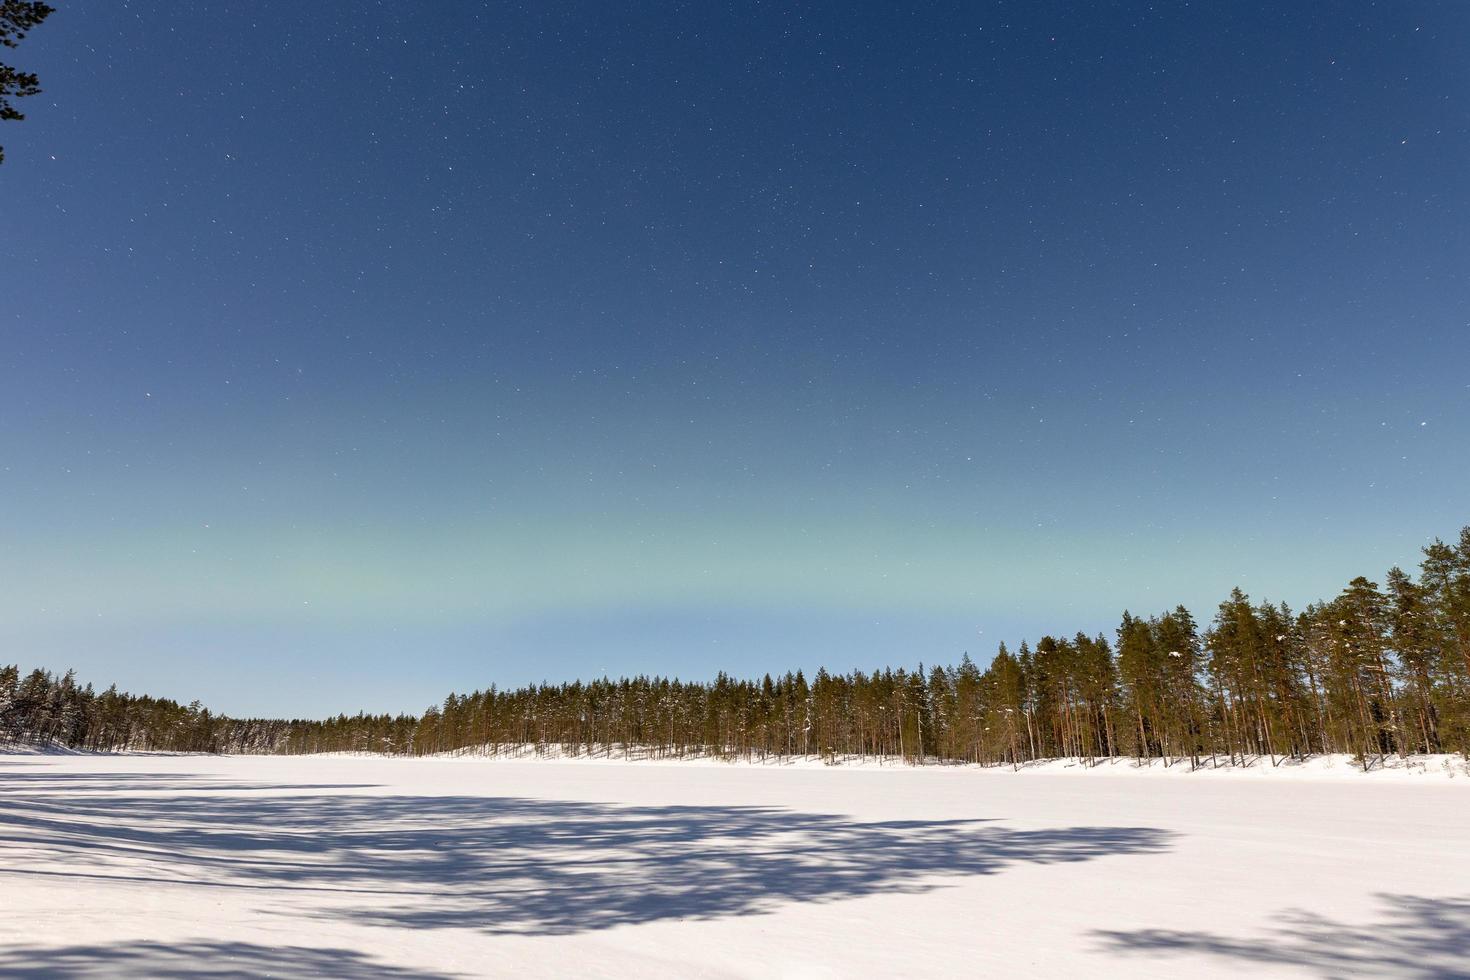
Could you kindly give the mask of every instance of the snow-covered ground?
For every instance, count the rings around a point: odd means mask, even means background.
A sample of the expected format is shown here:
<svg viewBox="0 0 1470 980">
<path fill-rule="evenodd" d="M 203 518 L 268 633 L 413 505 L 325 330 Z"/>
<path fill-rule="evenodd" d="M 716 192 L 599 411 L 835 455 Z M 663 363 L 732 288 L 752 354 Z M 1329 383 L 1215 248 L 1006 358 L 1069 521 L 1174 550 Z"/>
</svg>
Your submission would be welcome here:
<svg viewBox="0 0 1470 980">
<path fill-rule="evenodd" d="M 1349 776 L 1345 766 L 1155 778 L 1125 765 L 1089 770 L 1057 766 L 1021 773 L 967 769 L 302 757 L 101 756 L 0 755 L 0 976 L 298 977 L 589 976 L 629 977 L 1030 976 L 1335 976 L 1470 977 L 1470 778 L 1408 771 Z"/>
<path fill-rule="evenodd" d="M 1470 779 L 1470 761 L 1457 754 L 1370 757 L 1365 763 L 1347 753 L 1296 758 L 1202 756 L 1194 766 L 1190 759 L 1066 758 L 1027 762 L 1016 768 L 929 761 L 928 769 L 990 773 L 1047 774 L 1072 773 L 1077 775 L 1212 778 L 1317 778 L 1358 780 L 1365 776 L 1376 781 L 1404 779 Z M 669 756 L 642 746 L 570 750 L 562 745 L 515 745 L 486 746 L 454 750 L 434 756 L 439 759 L 490 760 L 501 762 L 556 762 L 574 764 L 623 764 L 727 767 L 731 765 L 816 769 L 841 768 L 916 768 L 919 764 L 894 757 L 863 756 L 783 756 L 722 758 L 709 755 Z M 372 753 L 332 753 L 332 757 L 362 757 Z"/>
</svg>

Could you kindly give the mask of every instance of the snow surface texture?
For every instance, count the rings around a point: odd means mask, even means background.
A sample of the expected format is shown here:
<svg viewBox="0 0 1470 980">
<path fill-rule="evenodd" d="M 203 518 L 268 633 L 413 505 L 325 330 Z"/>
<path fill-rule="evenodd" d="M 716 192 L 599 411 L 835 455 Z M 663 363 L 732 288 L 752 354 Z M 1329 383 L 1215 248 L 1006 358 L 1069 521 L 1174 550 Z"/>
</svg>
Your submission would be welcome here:
<svg viewBox="0 0 1470 980">
<path fill-rule="evenodd" d="M 1470 779 L 1470 762 L 1457 754 L 1412 755 L 1404 759 L 1390 753 L 1364 762 L 1346 753 L 1298 758 L 1241 757 L 1233 761 L 1224 755 L 1201 757 L 1195 767 L 1189 758 L 1058 758 L 1023 763 L 1018 767 L 953 763 L 930 757 L 927 767 L 976 771 L 1011 771 L 1024 774 L 1070 772 L 1099 775 L 1224 777 L 1357 778 L 1367 774 L 1377 781 L 1407 778 Z M 920 764 L 892 757 L 864 756 L 739 756 L 727 759 L 710 755 L 670 756 L 641 745 L 570 749 L 562 745 L 517 744 L 458 749 L 433 756 L 445 759 L 489 759 L 497 761 L 567 762 L 581 764 L 615 762 L 648 765 L 690 765 L 727 766 L 731 764 L 789 768 L 912 768 Z M 375 753 L 323 753 L 321 757 L 376 757 Z"/>
<path fill-rule="evenodd" d="M 319 757 L 71 756 L 0 755 L 0 977 L 307 977 L 588 976 L 592 977 L 1105 976 L 1321 976 L 1470 977 L 1470 779 L 1390 772 L 1347 777 L 1350 766 L 1272 770 L 1272 778 L 1243 778 L 1246 772 L 1137 778 L 1163 772 L 1122 766 L 1004 770 Z"/>
</svg>

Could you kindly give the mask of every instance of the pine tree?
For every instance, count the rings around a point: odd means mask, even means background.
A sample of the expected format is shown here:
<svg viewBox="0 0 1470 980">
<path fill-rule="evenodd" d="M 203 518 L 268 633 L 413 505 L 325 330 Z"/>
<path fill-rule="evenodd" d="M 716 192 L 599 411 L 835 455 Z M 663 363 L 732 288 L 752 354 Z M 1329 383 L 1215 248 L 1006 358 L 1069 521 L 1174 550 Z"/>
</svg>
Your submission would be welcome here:
<svg viewBox="0 0 1470 980">
<path fill-rule="evenodd" d="M 12 49 L 55 10 L 47 4 L 28 0 L 0 0 L 0 46 Z M 39 80 L 36 74 L 21 71 L 7 64 L 0 63 L 0 121 L 19 121 L 26 117 L 15 108 L 12 99 L 29 97 L 40 93 Z M 0 146 L 0 163 L 4 162 L 4 150 Z"/>
</svg>

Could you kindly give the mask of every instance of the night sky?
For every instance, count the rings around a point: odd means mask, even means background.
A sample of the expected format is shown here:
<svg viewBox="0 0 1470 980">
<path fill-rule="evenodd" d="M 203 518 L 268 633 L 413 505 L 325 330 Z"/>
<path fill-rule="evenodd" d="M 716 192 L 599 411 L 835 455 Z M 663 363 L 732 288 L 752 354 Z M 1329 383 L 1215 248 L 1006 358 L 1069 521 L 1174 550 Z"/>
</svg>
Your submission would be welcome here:
<svg viewBox="0 0 1470 980">
<path fill-rule="evenodd" d="M 1151 614 L 1184 602 L 1205 620 L 1232 586 L 1297 607 L 1399 563 L 1470 521 L 1470 4 L 831 4 L 126 3 L 56 0 L 61 9 L 5 59 L 40 74 L 44 90 L 0 136 L 0 662 L 78 669 L 84 678 L 242 713 L 420 710 L 450 690 L 646 671 L 682 676 L 948 662 L 1048 632 L 1112 631 L 1123 608 Z"/>
</svg>

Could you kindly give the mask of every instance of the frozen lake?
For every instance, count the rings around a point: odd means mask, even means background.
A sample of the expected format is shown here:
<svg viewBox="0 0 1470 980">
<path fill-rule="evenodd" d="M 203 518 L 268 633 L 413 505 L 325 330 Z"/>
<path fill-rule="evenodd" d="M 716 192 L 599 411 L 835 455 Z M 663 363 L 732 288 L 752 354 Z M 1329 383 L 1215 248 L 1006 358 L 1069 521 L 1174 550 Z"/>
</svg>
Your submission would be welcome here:
<svg viewBox="0 0 1470 980">
<path fill-rule="evenodd" d="M 1162 976 L 1335 976 L 1470 977 L 1470 778 L 1322 775 L 1161 774 L 845 768 L 325 757 L 228 757 L 0 755 L 0 976 L 300 977 L 599 976 L 808 977 L 986 975 Z"/>
</svg>

